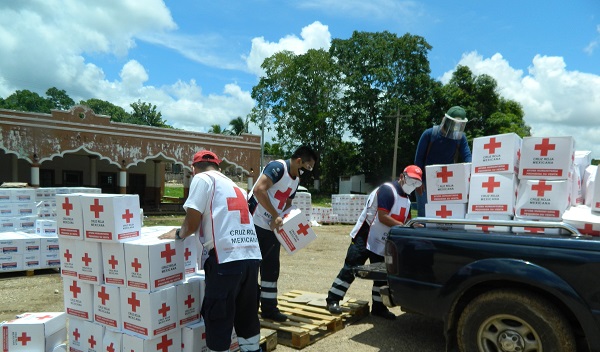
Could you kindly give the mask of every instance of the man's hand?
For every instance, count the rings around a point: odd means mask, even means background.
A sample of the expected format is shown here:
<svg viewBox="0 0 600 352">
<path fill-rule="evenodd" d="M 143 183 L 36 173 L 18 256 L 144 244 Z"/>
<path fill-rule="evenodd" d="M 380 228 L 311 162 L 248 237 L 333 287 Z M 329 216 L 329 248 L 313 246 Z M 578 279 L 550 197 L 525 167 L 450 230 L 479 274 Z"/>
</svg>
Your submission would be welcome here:
<svg viewBox="0 0 600 352">
<path fill-rule="evenodd" d="M 283 224 L 283 220 L 281 216 L 279 216 L 275 218 L 274 217 L 270 224 L 270 227 L 272 231 L 276 231 L 280 228 L 281 228 Z"/>
<path fill-rule="evenodd" d="M 177 229 L 172 229 L 166 233 L 159 236 L 159 239 L 176 239 L 176 237 L 175 232 L 176 234 Z"/>
</svg>

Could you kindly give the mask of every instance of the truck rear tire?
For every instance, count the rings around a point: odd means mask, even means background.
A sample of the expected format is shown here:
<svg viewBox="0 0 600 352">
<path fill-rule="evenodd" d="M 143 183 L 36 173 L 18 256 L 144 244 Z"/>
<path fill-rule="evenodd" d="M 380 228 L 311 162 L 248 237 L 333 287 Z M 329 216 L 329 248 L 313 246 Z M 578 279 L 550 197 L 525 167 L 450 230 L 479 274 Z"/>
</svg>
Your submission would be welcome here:
<svg viewBox="0 0 600 352">
<path fill-rule="evenodd" d="M 457 341 L 459 350 L 463 352 L 479 351 L 484 352 L 518 352 L 537 351 L 576 352 L 576 342 L 571 328 L 564 316 L 552 303 L 539 295 L 519 290 L 501 289 L 482 294 L 469 303 L 459 318 L 457 329 Z"/>
</svg>

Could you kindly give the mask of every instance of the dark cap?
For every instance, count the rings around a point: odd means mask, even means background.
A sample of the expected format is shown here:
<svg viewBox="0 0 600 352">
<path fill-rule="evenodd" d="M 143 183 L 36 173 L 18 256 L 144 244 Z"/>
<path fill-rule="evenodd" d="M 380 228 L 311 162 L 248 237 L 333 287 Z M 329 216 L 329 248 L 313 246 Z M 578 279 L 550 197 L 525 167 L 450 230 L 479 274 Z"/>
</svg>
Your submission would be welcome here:
<svg viewBox="0 0 600 352">
<path fill-rule="evenodd" d="M 453 118 L 464 119 L 466 119 L 466 112 L 463 107 L 457 106 L 452 106 L 446 113 L 447 115 Z"/>
<path fill-rule="evenodd" d="M 222 162 L 221 161 L 216 154 L 210 151 L 206 150 L 202 150 L 195 153 L 193 157 L 193 164 L 195 164 L 199 162 L 210 162 L 214 163 L 218 165 Z"/>
</svg>

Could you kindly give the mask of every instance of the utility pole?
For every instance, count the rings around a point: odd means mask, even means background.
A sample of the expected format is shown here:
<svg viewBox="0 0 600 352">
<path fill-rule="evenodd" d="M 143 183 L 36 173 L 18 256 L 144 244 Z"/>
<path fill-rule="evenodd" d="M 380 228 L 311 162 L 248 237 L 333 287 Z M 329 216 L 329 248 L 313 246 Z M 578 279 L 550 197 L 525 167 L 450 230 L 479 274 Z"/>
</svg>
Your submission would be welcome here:
<svg viewBox="0 0 600 352">
<path fill-rule="evenodd" d="M 400 112 L 400 108 L 398 107 L 395 115 L 387 116 L 385 116 L 391 118 L 395 117 L 396 119 L 395 132 L 394 151 L 393 156 L 392 176 L 392 180 L 396 179 L 399 176 L 396 174 L 397 164 L 397 160 L 398 142 L 399 126 L 399 122 L 400 118 L 406 118 L 412 116 L 410 115 L 401 115 Z"/>
</svg>

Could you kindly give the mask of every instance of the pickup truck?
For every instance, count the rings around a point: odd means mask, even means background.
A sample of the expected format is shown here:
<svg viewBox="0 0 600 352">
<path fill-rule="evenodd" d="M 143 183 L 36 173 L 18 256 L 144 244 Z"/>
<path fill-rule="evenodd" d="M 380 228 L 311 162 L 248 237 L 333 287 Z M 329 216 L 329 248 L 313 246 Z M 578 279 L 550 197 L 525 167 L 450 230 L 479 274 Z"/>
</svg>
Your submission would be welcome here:
<svg viewBox="0 0 600 352">
<path fill-rule="evenodd" d="M 376 280 L 387 280 L 388 284 L 381 289 L 382 300 L 388 307 L 399 306 L 404 312 L 420 314 L 444 321 L 446 350 L 466 352 L 479 351 L 491 352 L 600 351 L 600 241 L 590 236 L 581 235 L 575 227 L 561 222 L 504 221 L 425 218 L 414 218 L 405 225 L 392 227 L 386 241 L 385 262 L 355 267 L 355 277 Z M 514 226 L 556 229 L 561 235 L 536 234 L 467 230 L 465 225 L 481 226 L 490 229 L 499 226 L 510 229 Z M 426 227 L 412 227 L 419 222 Z M 447 228 L 439 228 L 438 224 L 446 224 Z"/>
</svg>

